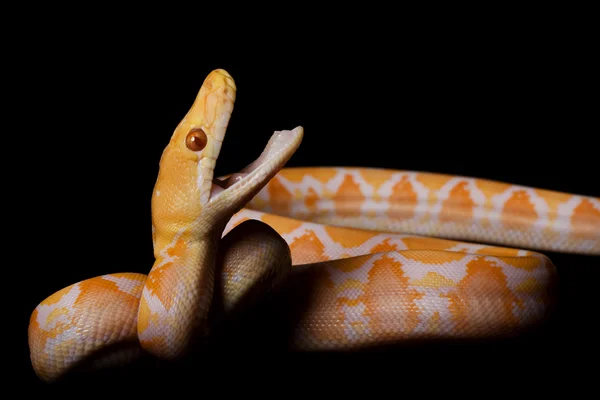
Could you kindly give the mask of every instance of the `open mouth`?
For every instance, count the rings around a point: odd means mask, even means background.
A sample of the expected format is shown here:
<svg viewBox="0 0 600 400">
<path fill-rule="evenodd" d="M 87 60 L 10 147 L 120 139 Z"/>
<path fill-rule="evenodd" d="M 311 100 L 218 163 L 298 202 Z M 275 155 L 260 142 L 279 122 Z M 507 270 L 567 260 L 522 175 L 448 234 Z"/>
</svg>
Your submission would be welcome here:
<svg viewBox="0 0 600 400">
<path fill-rule="evenodd" d="M 240 171 L 223 177 L 214 178 L 209 201 L 213 201 L 219 198 L 225 193 L 235 190 L 249 190 L 258 189 L 266 184 L 285 164 L 297 149 L 302 139 L 303 133 L 303 127 L 297 127 L 291 130 L 276 131 L 271 137 L 264 149 L 258 158 Z"/>
</svg>

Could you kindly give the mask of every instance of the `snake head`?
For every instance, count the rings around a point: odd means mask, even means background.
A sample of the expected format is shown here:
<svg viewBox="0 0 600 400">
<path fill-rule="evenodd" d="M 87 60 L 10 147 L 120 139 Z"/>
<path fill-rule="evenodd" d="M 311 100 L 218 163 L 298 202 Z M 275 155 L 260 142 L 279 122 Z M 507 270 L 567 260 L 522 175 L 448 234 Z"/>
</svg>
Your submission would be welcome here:
<svg viewBox="0 0 600 400">
<path fill-rule="evenodd" d="M 165 238 L 184 230 L 196 235 L 203 235 L 212 229 L 223 228 L 232 215 L 243 207 L 284 165 L 299 146 L 303 133 L 302 126 L 290 131 L 275 132 L 258 159 L 238 173 L 232 174 L 225 179 L 214 179 L 214 170 L 234 105 L 237 90 L 233 78 L 224 70 L 218 69 L 211 72 L 206 78 L 192 106 L 176 128 L 161 157 L 159 172 L 152 198 L 153 229 L 155 233 L 166 232 Z"/>
</svg>

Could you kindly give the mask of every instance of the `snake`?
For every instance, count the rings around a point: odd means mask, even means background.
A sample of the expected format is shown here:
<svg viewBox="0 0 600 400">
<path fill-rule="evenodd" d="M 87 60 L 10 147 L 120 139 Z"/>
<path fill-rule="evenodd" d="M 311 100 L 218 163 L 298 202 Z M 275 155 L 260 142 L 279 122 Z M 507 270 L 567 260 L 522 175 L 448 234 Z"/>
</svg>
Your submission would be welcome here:
<svg viewBox="0 0 600 400">
<path fill-rule="evenodd" d="M 237 95 L 236 82 L 226 70 L 216 68 L 205 78 L 190 109 L 175 129 L 160 158 L 158 175 L 151 198 L 154 263 L 147 274 L 126 272 L 105 274 L 80 281 L 47 296 L 31 313 L 28 330 L 29 357 L 36 375 L 46 383 L 57 382 L 92 359 L 96 368 L 131 363 L 143 353 L 160 360 L 177 360 L 188 356 L 200 340 L 210 334 L 219 317 L 242 311 L 268 297 L 289 294 L 286 306 L 293 307 L 296 296 L 304 298 L 300 313 L 289 313 L 292 320 L 288 347 L 295 351 L 341 351 L 426 338 L 467 339 L 513 335 L 541 324 L 553 309 L 558 270 L 544 251 L 600 255 L 600 198 L 516 185 L 497 181 L 428 172 L 360 167 L 284 167 L 302 143 L 304 127 L 275 131 L 258 158 L 239 172 L 219 177 L 213 175 Z"/>
</svg>

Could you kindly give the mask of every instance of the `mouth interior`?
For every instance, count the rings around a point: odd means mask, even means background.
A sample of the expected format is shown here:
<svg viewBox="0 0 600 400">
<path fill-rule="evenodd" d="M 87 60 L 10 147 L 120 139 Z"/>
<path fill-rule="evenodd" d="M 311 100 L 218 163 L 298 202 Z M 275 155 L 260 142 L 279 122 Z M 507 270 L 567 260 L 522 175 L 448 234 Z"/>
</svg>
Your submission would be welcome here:
<svg viewBox="0 0 600 400">
<path fill-rule="evenodd" d="M 210 198 L 213 199 L 217 196 L 236 184 L 245 180 L 264 168 L 269 168 L 280 167 L 288 159 L 286 150 L 294 146 L 295 140 L 301 129 L 297 128 L 292 130 L 277 131 L 273 134 L 259 157 L 240 171 L 224 177 L 213 179 Z"/>
</svg>

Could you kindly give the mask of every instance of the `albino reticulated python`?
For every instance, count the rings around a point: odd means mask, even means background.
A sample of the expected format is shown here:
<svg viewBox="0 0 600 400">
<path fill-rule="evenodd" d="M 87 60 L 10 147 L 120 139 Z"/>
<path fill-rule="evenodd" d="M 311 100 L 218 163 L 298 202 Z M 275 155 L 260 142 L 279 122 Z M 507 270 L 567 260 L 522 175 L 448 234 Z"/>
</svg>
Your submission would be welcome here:
<svg viewBox="0 0 600 400">
<path fill-rule="evenodd" d="M 53 382 L 104 350 L 114 348 L 113 362 L 130 362 L 142 350 L 160 359 L 177 359 L 188 354 L 196 338 L 206 336 L 212 323 L 211 310 L 218 306 L 223 316 L 253 299 L 250 293 L 272 293 L 285 281 L 294 283 L 295 271 L 311 274 L 310 286 L 301 289 L 310 300 L 295 324 L 290 343 L 293 350 L 338 350 L 405 341 L 416 338 L 475 338 L 507 335 L 538 324 L 550 311 L 557 274 L 551 261 L 540 253 L 500 246 L 508 246 L 596 255 L 600 254 L 600 199 L 470 178 L 418 172 L 361 168 L 282 168 L 302 142 L 303 127 L 275 133 L 258 159 L 239 173 L 213 180 L 213 172 L 235 101 L 236 85 L 227 72 L 218 69 L 208 75 L 191 109 L 176 128 L 160 160 L 160 170 L 151 200 L 155 262 L 149 274 L 116 273 L 88 279 L 64 288 L 41 302 L 31 315 L 28 333 L 31 361 L 36 374 L 44 381 Z M 497 245 L 474 244 L 479 240 Z"/>
</svg>

